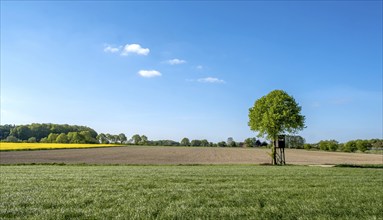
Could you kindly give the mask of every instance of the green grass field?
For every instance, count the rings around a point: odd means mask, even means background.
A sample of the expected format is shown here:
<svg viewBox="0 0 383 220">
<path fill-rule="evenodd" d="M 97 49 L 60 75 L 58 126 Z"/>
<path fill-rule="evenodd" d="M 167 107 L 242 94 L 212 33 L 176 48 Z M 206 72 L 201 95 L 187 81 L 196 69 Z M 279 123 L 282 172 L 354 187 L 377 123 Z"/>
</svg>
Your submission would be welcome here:
<svg viewBox="0 0 383 220">
<path fill-rule="evenodd" d="M 268 166 L 233 165 L 195 166 L 100 166 L 78 165 L 57 166 L 47 165 L 25 165 L 21 166 L 0 166 L 0 219 L 140 219 L 383 219 L 383 170 L 364 168 L 332 168 L 293 166 L 278 167 Z"/>
</svg>

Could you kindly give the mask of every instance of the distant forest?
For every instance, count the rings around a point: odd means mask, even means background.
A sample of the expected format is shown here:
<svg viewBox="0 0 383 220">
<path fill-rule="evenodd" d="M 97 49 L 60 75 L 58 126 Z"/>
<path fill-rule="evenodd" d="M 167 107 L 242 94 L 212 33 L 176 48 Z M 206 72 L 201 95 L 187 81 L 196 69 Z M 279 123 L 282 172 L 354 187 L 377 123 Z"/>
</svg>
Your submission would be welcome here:
<svg viewBox="0 0 383 220">
<path fill-rule="evenodd" d="M 42 124 L 35 123 L 28 125 L 0 125 L 0 138 L 2 141 L 13 142 L 32 142 L 51 143 L 98 143 L 97 136 L 97 132 L 93 129 L 85 126 L 52 124 Z"/>
</svg>

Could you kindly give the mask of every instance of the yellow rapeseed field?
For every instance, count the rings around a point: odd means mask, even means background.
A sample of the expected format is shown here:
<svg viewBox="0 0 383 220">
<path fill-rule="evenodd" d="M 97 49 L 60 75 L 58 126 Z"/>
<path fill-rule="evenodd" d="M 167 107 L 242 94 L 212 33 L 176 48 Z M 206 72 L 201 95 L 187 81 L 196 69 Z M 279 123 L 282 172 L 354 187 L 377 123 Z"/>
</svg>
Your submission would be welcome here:
<svg viewBox="0 0 383 220">
<path fill-rule="evenodd" d="M 9 150 L 23 150 L 44 149 L 54 149 L 75 148 L 87 148 L 102 147 L 106 147 L 119 146 L 121 145 L 111 144 L 69 144 L 49 143 L 10 143 L 0 142 L 0 151 Z"/>
</svg>

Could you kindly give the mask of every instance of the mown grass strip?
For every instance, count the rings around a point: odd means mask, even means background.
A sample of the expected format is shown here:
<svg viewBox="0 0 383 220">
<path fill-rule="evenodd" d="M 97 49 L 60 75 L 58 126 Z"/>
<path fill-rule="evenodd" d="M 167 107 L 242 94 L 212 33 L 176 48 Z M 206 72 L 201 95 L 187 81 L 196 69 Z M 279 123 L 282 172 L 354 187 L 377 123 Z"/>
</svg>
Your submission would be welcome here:
<svg viewBox="0 0 383 220">
<path fill-rule="evenodd" d="M 26 218 L 31 219 L 166 219 L 383 219 L 382 199 L 383 195 L 382 180 L 383 172 L 378 169 L 308 167 L 304 166 L 288 166 L 284 167 L 264 166 L 221 165 L 211 166 L 72 166 L 58 166 L 41 165 L 37 166 L 0 166 L 0 219 Z"/>
</svg>

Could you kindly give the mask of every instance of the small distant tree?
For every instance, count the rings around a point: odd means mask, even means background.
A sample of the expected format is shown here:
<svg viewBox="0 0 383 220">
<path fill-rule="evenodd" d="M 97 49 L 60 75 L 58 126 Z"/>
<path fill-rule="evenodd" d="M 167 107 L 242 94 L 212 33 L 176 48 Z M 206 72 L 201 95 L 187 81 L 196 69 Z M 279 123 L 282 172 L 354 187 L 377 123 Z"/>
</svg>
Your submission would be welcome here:
<svg viewBox="0 0 383 220">
<path fill-rule="evenodd" d="M 368 149 L 372 147 L 372 144 L 367 140 L 357 140 L 356 143 L 356 147 L 359 151 L 364 152 Z"/>
<path fill-rule="evenodd" d="M 65 133 L 61 133 L 61 134 L 57 136 L 56 141 L 56 143 L 69 143 L 69 140 L 66 134 Z"/>
<path fill-rule="evenodd" d="M 59 135 L 59 134 L 54 133 L 50 133 L 47 138 L 47 141 L 50 143 L 55 143 L 57 138 Z"/>
<path fill-rule="evenodd" d="M 98 134 L 96 138 L 97 138 L 98 142 L 102 144 L 109 144 L 109 140 L 108 139 L 104 133 L 99 133 L 101 134 Z"/>
<path fill-rule="evenodd" d="M 190 146 L 190 140 L 189 139 L 185 137 L 185 138 L 182 139 L 180 144 L 183 146 Z"/>
<path fill-rule="evenodd" d="M 80 135 L 83 139 L 84 143 L 97 143 L 97 142 L 96 138 L 93 137 L 91 132 L 89 131 L 80 131 L 79 133 Z"/>
<path fill-rule="evenodd" d="M 234 139 L 231 137 L 230 136 L 227 140 L 227 146 L 231 146 L 232 142 L 234 142 Z"/>
<path fill-rule="evenodd" d="M 328 148 L 327 141 L 321 141 L 317 144 L 319 145 L 319 149 L 325 151 L 330 150 Z"/>
<path fill-rule="evenodd" d="M 237 147 L 237 143 L 234 141 L 233 141 L 230 143 L 231 144 L 227 146 L 231 147 Z"/>
<path fill-rule="evenodd" d="M 20 142 L 20 140 L 16 137 L 12 135 L 10 135 L 4 140 L 7 142 Z"/>
<path fill-rule="evenodd" d="M 276 164 L 276 148 L 275 144 L 274 144 L 278 137 L 278 135 L 291 133 L 295 133 L 305 127 L 305 117 L 301 113 L 301 108 L 292 96 L 288 95 L 285 91 L 279 90 L 275 90 L 264 96 L 256 101 L 253 107 L 249 109 L 249 120 L 248 124 L 253 131 L 258 131 L 258 137 L 262 137 L 266 136 L 273 144 L 272 154 L 271 155 L 273 164 Z"/>
<path fill-rule="evenodd" d="M 305 145 L 304 143 L 304 149 L 309 150 L 312 148 L 312 144 L 310 144 L 306 143 Z"/>
<path fill-rule="evenodd" d="M 373 139 L 369 140 L 369 142 L 372 146 L 372 148 L 377 149 L 383 149 L 383 139 Z"/>
<path fill-rule="evenodd" d="M 339 147 L 339 143 L 335 140 L 323 140 L 318 143 L 319 147 L 320 150 L 329 151 L 337 151 Z"/>
<path fill-rule="evenodd" d="M 348 142 L 344 144 L 343 151 L 348 152 L 355 152 L 357 150 L 356 141 L 348 141 Z"/>
<path fill-rule="evenodd" d="M 205 139 L 201 140 L 201 146 L 203 146 L 205 147 L 209 146 L 209 142 Z"/>
<path fill-rule="evenodd" d="M 108 134 L 105 134 L 106 139 L 107 137 L 108 143 L 115 143 L 116 139 L 115 141 L 115 136 L 111 134 L 107 133 Z"/>
<path fill-rule="evenodd" d="M 305 140 L 304 138 L 300 136 L 286 135 L 285 138 L 286 143 L 286 147 L 291 148 L 302 149 L 304 148 Z"/>
<path fill-rule="evenodd" d="M 37 141 L 38 140 L 34 137 L 31 137 L 28 139 L 28 143 L 36 143 Z"/>
<path fill-rule="evenodd" d="M 255 147 L 256 145 L 256 140 L 257 142 L 256 138 L 246 138 L 244 142 L 247 148 L 248 147 Z"/>
<path fill-rule="evenodd" d="M 83 136 L 78 132 L 69 132 L 67 136 L 68 136 L 69 142 L 70 143 L 85 143 L 85 140 Z"/>
<path fill-rule="evenodd" d="M 194 140 L 192 140 L 190 145 L 193 146 L 201 146 L 201 141 L 196 139 Z"/>
<path fill-rule="evenodd" d="M 328 145 L 328 149 L 331 151 L 337 151 L 338 149 L 338 144 L 339 144 L 336 140 L 333 140 L 329 141 Z"/>
<path fill-rule="evenodd" d="M 226 147 L 227 146 L 225 141 L 220 141 L 222 142 L 218 142 L 217 145 L 217 146 L 222 147 Z"/>
<path fill-rule="evenodd" d="M 41 138 L 39 142 L 42 143 L 48 143 L 47 137 L 43 137 L 45 138 Z"/>
<path fill-rule="evenodd" d="M 138 134 L 136 134 L 132 136 L 133 144 L 138 145 L 141 141 L 141 136 Z"/>
<path fill-rule="evenodd" d="M 121 144 L 127 142 L 127 138 L 125 134 L 123 133 L 121 133 L 118 135 L 119 139 L 119 140 Z"/>
<path fill-rule="evenodd" d="M 10 134 L 12 136 L 16 137 L 17 139 L 24 140 L 28 140 L 29 137 L 31 137 L 31 131 L 28 126 L 24 125 L 19 125 L 21 126 L 16 126 L 15 128 L 11 129 Z"/>
<path fill-rule="evenodd" d="M 6 124 L 4 125 L 0 125 L 0 140 L 4 140 L 10 135 L 11 131 L 15 126 L 14 125 Z"/>
<path fill-rule="evenodd" d="M 148 139 L 147 136 L 143 135 L 141 137 L 141 141 L 138 143 L 142 145 L 146 145 L 148 143 Z"/>
</svg>

